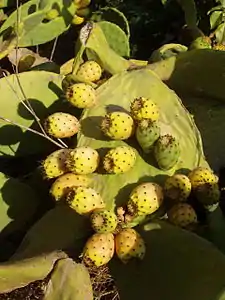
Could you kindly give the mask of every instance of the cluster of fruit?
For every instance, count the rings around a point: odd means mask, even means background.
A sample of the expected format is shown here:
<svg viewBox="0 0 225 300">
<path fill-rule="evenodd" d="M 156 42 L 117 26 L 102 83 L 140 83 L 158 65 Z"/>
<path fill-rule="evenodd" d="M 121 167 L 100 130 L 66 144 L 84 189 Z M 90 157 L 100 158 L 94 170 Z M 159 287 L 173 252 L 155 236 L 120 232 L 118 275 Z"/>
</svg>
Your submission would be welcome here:
<svg viewBox="0 0 225 300">
<path fill-rule="evenodd" d="M 126 262 L 135 257 L 142 259 L 145 253 L 145 244 L 143 239 L 135 229 L 129 228 L 133 218 L 144 217 L 151 215 L 168 202 L 167 217 L 170 223 L 187 229 L 197 223 L 197 215 L 194 208 L 187 202 L 192 191 L 200 203 L 207 207 L 217 205 L 220 197 L 220 191 L 218 185 L 218 178 L 211 170 L 199 167 L 191 171 L 188 176 L 181 174 L 176 174 L 167 178 L 163 186 L 153 182 L 147 182 L 137 185 L 131 192 L 124 207 L 117 207 L 116 212 L 107 210 L 105 201 L 99 193 L 91 187 L 91 179 L 88 175 L 93 173 L 97 170 L 110 174 L 119 174 L 127 172 L 134 167 L 138 154 L 136 149 L 127 144 L 112 148 L 101 158 L 97 150 L 87 146 L 82 146 L 71 149 L 62 149 L 54 151 L 43 161 L 42 166 L 45 177 L 49 179 L 56 178 L 51 187 L 50 193 L 55 200 L 63 202 L 77 213 L 89 217 L 92 227 L 95 232 L 87 241 L 83 251 L 84 262 L 93 264 L 97 267 L 108 263 L 112 258 L 115 252 L 121 261 Z M 130 112 L 116 111 L 108 113 L 102 119 L 100 127 L 105 137 L 114 140 L 126 140 L 135 135 L 137 142 L 145 153 L 153 152 L 160 169 L 165 170 L 171 169 L 179 161 L 180 147 L 175 137 L 169 134 L 161 135 L 160 130 L 160 112 L 156 104 L 150 99 L 139 97 L 131 101 Z M 91 107 L 97 104 L 96 90 L 89 84 L 84 82 L 97 82 L 102 77 L 102 68 L 94 61 L 86 61 L 79 68 L 77 73 L 84 81 L 70 84 L 65 90 L 65 97 L 71 105 L 82 109 Z M 82 129 L 79 120 L 74 116 L 66 113 L 58 112 L 49 116 L 44 123 L 45 131 L 51 136 L 57 138 L 67 138 L 72 136 Z"/>
</svg>

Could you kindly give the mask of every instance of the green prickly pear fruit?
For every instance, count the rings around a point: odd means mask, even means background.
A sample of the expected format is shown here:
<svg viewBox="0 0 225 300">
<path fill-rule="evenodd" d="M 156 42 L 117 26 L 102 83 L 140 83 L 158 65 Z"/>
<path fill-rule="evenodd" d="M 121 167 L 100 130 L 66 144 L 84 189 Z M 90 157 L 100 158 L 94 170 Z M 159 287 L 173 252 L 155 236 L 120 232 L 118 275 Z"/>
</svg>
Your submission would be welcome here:
<svg viewBox="0 0 225 300">
<path fill-rule="evenodd" d="M 133 100 L 130 107 L 131 115 L 135 120 L 149 119 L 153 121 L 157 121 L 159 118 L 159 110 L 156 104 L 150 99 L 142 97 L 140 97 Z"/>
<path fill-rule="evenodd" d="M 116 253 L 119 259 L 124 263 L 126 263 L 133 258 L 143 259 L 145 255 L 146 249 L 145 243 L 143 239 L 139 233 L 135 230 L 131 228 L 128 228 L 124 229 L 116 235 L 115 239 L 115 243 Z"/>
<path fill-rule="evenodd" d="M 105 204 L 102 198 L 99 193 L 98 193 L 93 189 L 89 187 L 81 186 L 77 187 L 72 187 L 70 191 L 69 191 L 65 200 L 68 205 L 79 214 L 82 215 L 90 213 L 96 209 L 105 208 Z"/>
<path fill-rule="evenodd" d="M 111 211 L 104 209 L 98 209 L 94 210 L 90 218 L 92 227 L 96 233 L 105 233 L 114 232 L 117 226 L 117 217 L 115 213 Z"/>
<path fill-rule="evenodd" d="M 182 174 L 176 174 L 172 176 L 167 178 L 164 185 L 164 195 L 173 200 L 178 201 L 185 201 L 189 196 L 191 192 L 191 183 L 188 177 Z"/>
<path fill-rule="evenodd" d="M 71 137 L 76 134 L 79 130 L 80 129 L 80 125 L 78 119 L 74 116 L 70 114 L 66 113 L 58 112 L 51 115 L 47 118 L 46 118 L 44 123 L 44 127 L 47 133 L 53 137 L 58 138 L 67 138 Z"/>
<path fill-rule="evenodd" d="M 67 173 L 63 175 L 62 175 L 56 179 L 56 180 L 52 185 L 50 189 L 50 194 L 53 196 L 56 201 L 60 200 L 66 197 L 66 196 L 72 187 L 84 186 L 86 187 L 90 184 L 90 180 L 87 176 L 83 175 L 77 175 L 73 173 Z"/>
<path fill-rule="evenodd" d="M 176 204 L 169 210 L 167 214 L 168 216 L 168 221 L 174 225 L 178 226 L 183 228 L 190 229 L 197 223 L 197 215 L 195 211 L 192 206 L 186 203 L 179 203 L 177 204 Z"/>
<path fill-rule="evenodd" d="M 68 170 L 73 173 L 81 175 L 85 175 L 93 173 L 97 168 L 100 160 L 98 152 L 94 149 L 90 148 L 92 147 L 82 146 L 84 147 L 78 147 L 70 151 L 66 163 Z"/>
<path fill-rule="evenodd" d="M 71 150 L 69 149 L 61 149 L 55 151 L 49 155 L 48 155 L 46 159 L 42 162 L 41 167 L 45 178 L 49 179 L 53 178 L 58 177 L 63 174 L 67 172 L 68 172 L 68 170 L 66 166 L 66 161 Z"/>
<path fill-rule="evenodd" d="M 190 50 L 197 49 L 210 49 L 212 48 L 211 43 L 211 41 L 209 37 L 207 36 L 202 36 L 204 37 L 199 37 L 194 40 L 191 44 L 189 48 Z"/>
<path fill-rule="evenodd" d="M 83 251 L 83 261 L 88 265 L 93 265 L 93 264 L 97 267 L 99 267 L 108 263 L 112 258 L 114 254 L 115 248 L 114 241 L 114 237 L 112 233 L 96 233 L 90 237 L 86 243 L 84 248 Z"/>
<path fill-rule="evenodd" d="M 94 88 L 93 88 L 89 85 L 85 83 L 75 83 L 67 88 L 65 95 L 66 99 L 74 106 L 78 108 L 89 108 L 95 105 L 96 103 L 96 93 Z"/>
<path fill-rule="evenodd" d="M 163 191 L 162 187 L 155 183 L 150 182 L 146 182 L 139 185 L 135 188 L 134 188 L 129 197 L 129 198 L 127 206 L 129 214 L 135 216 L 142 216 L 151 214 L 158 210 L 158 209 L 161 205 L 163 201 L 164 196 L 163 195 Z"/>
<path fill-rule="evenodd" d="M 219 202 L 221 193 L 220 192 L 219 185 L 216 183 L 206 183 L 201 185 L 194 190 L 195 195 L 199 202 L 203 204 L 205 206 L 207 206 L 215 204 Z"/>
<path fill-rule="evenodd" d="M 202 185 L 206 184 L 207 183 L 215 184 L 218 183 L 218 178 L 213 172 L 213 171 L 208 168 L 202 167 L 197 167 L 188 174 L 188 176 L 191 182 L 192 188 L 195 189 Z"/>
<path fill-rule="evenodd" d="M 91 82 L 95 82 L 98 81 L 101 77 L 102 73 L 102 70 L 99 64 L 96 62 L 92 60 L 88 61 L 87 61 L 82 64 L 81 65 L 78 70 L 77 72 L 77 76 L 81 79 L 80 80 Z"/>
<path fill-rule="evenodd" d="M 108 137 L 115 140 L 123 140 L 127 139 L 133 135 L 134 131 L 134 122 L 131 116 L 125 112 L 121 112 L 117 111 L 119 112 L 113 112 L 106 114 L 106 115 L 102 121 L 101 126 L 101 128 L 104 134 Z"/>
<path fill-rule="evenodd" d="M 130 170 L 134 165 L 136 161 L 136 155 L 135 151 L 132 147 L 126 146 L 119 146 L 117 147 L 109 150 L 103 159 L 103 166 L 107 173 L 112 173 L 117 174 L 124 173 Z"/>
<path fill-rule="evenodd" d="M 174 136 L 167 134 L 162 136 L 157 140 L 157 141 L 154 147 L 154 152 L 155 158 L 158 164 L 158 167 L 163 170 L 168 170 L 175 166 L 179 159 L 180 153 L 180 147 L 178 142 Z"/>
<path fill-rule="evenodd" d="M 149 119 L 141 119 L 143 120 L 139 121 L 136 129 L 136 138 L 143 151 L 146 153 L 149 153 L 152 149 L 153 144 L 157 141 L 160 136 L 160 128 L 157 122 L 156 121 L 152 121 Z"/>
</svg>

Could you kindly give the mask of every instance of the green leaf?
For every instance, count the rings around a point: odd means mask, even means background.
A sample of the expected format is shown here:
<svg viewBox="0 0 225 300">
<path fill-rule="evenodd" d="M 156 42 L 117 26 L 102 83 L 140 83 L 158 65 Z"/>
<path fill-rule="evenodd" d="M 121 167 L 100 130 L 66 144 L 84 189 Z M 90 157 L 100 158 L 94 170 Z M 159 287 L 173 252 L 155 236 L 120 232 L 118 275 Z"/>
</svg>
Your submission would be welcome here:
<svg viewBox="0 0 225 300">
<path fill-rule="evenodd" d="M 224 42 L 225 40 L 225 35 L 224 37 L 225 29 L 225 23 L 223 23 L 219 25 L 215 31 L 216 39 L 217 43 L 221 43 L 220 44 Z"/>
<path fill-rule="evenodd" d="M 0 264 L 0 293 L 5 293 L 13 290 L 27 285 L 31 282 L 38 280 L 42 280 L 51 272 L 54 265 L 57 260 L 61 258 L 65 258 L 66 254 L 62 252 L 57 251 L 47 254 L 43 254 L 39 256 L 16 261 L 10 261 Z"/>
<path fill-rule="evenodd" d="M 147 252 L 143 261 L 132 261 L 125 265 L 117 261 L 112 261 L 111 265 L 111 269 L 117 285 L 121 299 L 135 300 L 140 298 L 140 295 L 145 295 L 143 299 L 149 299 L 160 300 L 164 299 L 183 300 L 197 300 L 201 299 L 208 300 L 222 300 L 225 295 L 224 289 L 225 267 L 225 256 L 210 243 L 194 234 L 180 229 L 163 222 L 157 222 L 152 230 L 148 231 L 147 226 L 140 231 L 146 243 Z"/>
<path fill-rule="evenodd" d="M 223 17 L 223 12 L 221 11 L 214 11 L 210 16 L 210 27 L 212 31 L 214 29 L 221 24 Z"/>
<path fill-rule="evenodd" d="M 75 263 L 71 258 L 65 258 L 67 259 L 62 259 L 57 262 L 55 266 L 49 282 L 45 293 L 44 300 L 93 300 L 92 286 L 88 272 L 84 265 Z"/>
<path fill-rule="evenodd" d="M 0 225 L 1 237 L 2 237 L 12 232 L 12 231 L 24 228 L 34 215 L 36 211 L 39 200 L 37 196 L 33 190 L 27 185 L 23 183 L 16 179 L 4 177 L 6 176 L 2 173 L 0 173 Z"/>
<path fill-rule="evenodd" d="M 45 22 L 43 20 L 47 11 L 49 7 L 50 1 L 46 7 L 43 3 L 43 10 L 38 10 L 39 0 L 31 0 L 21 6 L 19 12 L 20 20 L 25 23 L 29 21 L 22 36 L 20 36 L 19 43 L 19 47 L 24 47 L 33 46 L 45 43 L 52 40 L 60 35 L 69 28 L 76 10 L 76 7 L 72 0 L 63 0 L 57 1 L 57 8 L 60 12 L 60 15 L 53 20 Z M 17 17 L 17 13 L 15 10 L 4 23 L 1 28 L 0 33 L 16 23 Z M 52 0 L 51 3 L 56 2 Z M 39 19 L 36 17 L 39 16 Z"/>
<path fill-rule="evenodd" d="M 24 93 L 41 121 L 51 113 L 57 111 L 71 112 L 75 114 L 77 113 L 77 109 L 71 109 L 67 102 L 63 102 L 60 98 L 62 94 L 61 86 L 62 76 L 50 72 L 40 71 L 28 71 L 30 72 L 19 73 L 18 78 L 23 89 Z M 19 128 L 19 127 L 5 123 L 1 121 L 0 124 L 0 155 L 22 155 L 33 154 L 53 149 L 53 144 L 45 139 L 35 134 Z M 15 75 L 10 75 L 10 76 L 0 79 L 0 88 L 2 96 L 0 103 L 0 116 L 11 120 L 27 127 L 33 126 L 32 128 L 40 131 L 40 130 L 32 116 L 22 104 L 21 102 L 24 98 Z"/>
<path fill-rule="evenodd" d="M 149 63 L 152 63 L 166 59 L 172 56 L 175 56 L 179 54 L 188 50 L 189 49 L 185 46 L 180 44 L 169 43 L 171 44 L 166 44 L 162 46 L 158 49 L 154 51 L 149 59 Z"/>
<path fill-rule="evenodd" d="M 78 248 L 83 248 L 83 240 L 89 233 L 91 229 L 89 225 L 89 220 L 86 218 L 75 213 L 75 211 L 66 206 L 62 205 L 58 205 L 52 209 L 48 212 L 37 222 L 31 228 L 27 233 L 20 246 L 14 255 L 13 258 L 18 260 L 19 259 L 38 255 L 41 253 L 45 253 L 50 252 L 56 250 L 60 250 L 77 247 Z"/>
<path fill-rule="evenodd" d="M 176 171 L 184 172 L 200 165 L 207 165 L 202 151 L 201 138 L 192 118 L 175 93 L 166 87 L 153 72 L 150 72 L 146 69 L 127 71 L 112 77 L 104 84 L 100 86 L 97 90 L 98 103 L 95 107 L 85 110 L 81 118 L 82 132 L 78 136 L 78 146 L 89 146 L 99 150 L 100 155 L 103 155 L 106 149 L 120 145 L 124 145 L 125 141 L 119 141 L 107 140 L 101 131 L 100 126 L 101 121 L 106 112 L 114 110 L 129 110 L 130 104 L 133 99 L 141 96 L 150 98 L 159 106 L 161 115 L 160 122 L 162 134 L 171 133 L 178 138 L 181 148 L 181 155 L 180 160 L 177 166 L 167 172 L 164 172 L 158 169 L 152 156 L 144 156 L 140 150 L 135 166 L 127 173 L 116 175 L 104 175 L 96 173 L 92 175 L 93 180 L 91 185 L 100 193 L 107 204 L 108 208 L 113 208 L 115 200 L 118 205 L 125 202 L 132 188 L 140 182 L 152 180 L 157 182 L 162 183 L 167 175 L 173 174 Z M 127 142 L 138 149 L 134 141 Z"/>
</svg>

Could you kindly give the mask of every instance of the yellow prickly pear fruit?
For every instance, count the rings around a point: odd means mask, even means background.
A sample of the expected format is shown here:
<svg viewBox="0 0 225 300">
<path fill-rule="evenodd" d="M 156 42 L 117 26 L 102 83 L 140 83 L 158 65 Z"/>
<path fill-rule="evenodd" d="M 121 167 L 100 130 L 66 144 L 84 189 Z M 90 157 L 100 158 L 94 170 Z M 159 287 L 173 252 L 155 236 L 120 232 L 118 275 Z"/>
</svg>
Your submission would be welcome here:
<svg viewBox="0 0 225 300">
<path fill-rule="evenodd" d="M 76 14 L 75 14 L 72 20 L 72 24 L 75 25 L 80 25 L 85 21 L 84 17 L 79 16 Z"/>
<path fill-rule="evenodd" d="M 167 178 L 164 185 L 164 194 L 169 198 L 176 201 L 185 201 L 189 196 L 191 192 L 191 183 L 188 177 L 182 174 L 176 174 L 172 176 Z"/>
<path fill-rule="evenodd" d="M 60 200 L 66 197 L 69 191 L 74 187 L 83 186 L 87 187 L 90 183 L 90 179 L 87 176 L 83 175 L 79 175 L 72 173 L 68 173 L 63 175 L 62 175 L 56 179 L 56 180 L 52 185 L 50 189 L 50 194 L 54 197 L 56 201 Z"/>
<path fill-rule="evenodd" d="M 194 189 L 198 188 L 198 187 L 207 183 L 215 184 L 218 183 L 218 178 L 213 172 L 211 169 L 202 167 L 197 167 L 188 174 L 193 190 Z"/>
</svg>

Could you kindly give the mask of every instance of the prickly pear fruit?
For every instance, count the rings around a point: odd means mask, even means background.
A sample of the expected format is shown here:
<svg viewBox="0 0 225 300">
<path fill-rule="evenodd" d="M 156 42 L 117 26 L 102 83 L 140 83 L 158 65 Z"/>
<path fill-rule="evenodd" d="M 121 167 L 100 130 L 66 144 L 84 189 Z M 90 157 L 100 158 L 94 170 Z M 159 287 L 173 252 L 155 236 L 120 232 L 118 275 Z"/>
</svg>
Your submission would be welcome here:
<svg viewBox="0 0 225 300">
<path fill-rule="evenodd" d="M 44 127 L 47 133 L 52 136 L 56 138 L 66 138 L 70 137 L 74 135 L 79 131 L 80 127 L 79 121 L 76 117 L 72 115 L 67 113 L 58 112 L 51 115 L 47 118 L 46 119 L 44 123 Z"/>
<path fill-rule="evenodd" d="M 103 166 L 107 173 L 116 173 L 114 174 L 124 173 L 130 170 L 134 165 L 136 161 L 136 154 L 133 148 L 128 146 L 119 146 L 117 147 L 109 150 L 103 159 Z"/>
<path fill-rule="evenodd" d="M 162 187 L 155 183 L 147 182 L 139 185 L 135 188 L 134 188 L 129 197 L 128 203 L 127 206 L 129 214 L 136 216 L 141 216 L 151 214 L 155 212 L 159 208 L 163 201 L 163 191 Z"/>
<path fill-rule="evenodd" d="M 117 217 L 115 213 L 111 211 L 104 209 L 98 209 L 94 210 L 90 218 L 92 227 L 97 233 L 105 233 L 114 232 L 117 226 Z"/>
<path fill-rule="evenodd" d="M 195 189 L 202 185 L 206 184 L 204 183 L 209 183 L 214 184 L 218 183 L 218 178 L 213 172 L 213 171 L 208 168 L 201 167 L 197 167 L 188 174 L 188 176 L 191 182 L 192 188 Z"/>
<path fill-rule="evenodd" d="M 52 185 L 50 189 L 50 194 L 54 197 L 56 201 L 60 200 L 66 197 L 66 196 L 72 187 L 84 186 L 86 187 L 90 184 L 90 180 L 87 176 L 83 175 L 77 175 L 73 173 L 67 173 L 63 175 L 62 175 L 56 179 L 56 180 Z"/>
<path fill-rule="evenodd" d="M 146 250 L 145 242 L 144 241 L 138 232 L 133 229 L 129 228 L 125 228 L 127 229 L 124 229 L 116 235 L 115 239 L 115 243 L 116 253 L 118 257 L 123 263 L 127 263 L 130 259 L 134 258 L 143 259 L 145 254 Z"/>
<path fill-rule="evenodd" d="M 202 36 L 204 37 L 199 37 L 194 40 L 191 44 L 189 48 L 190 50 L 197 49 L 209 49 L 213 48 L 211 46 L 211 41 L 209 37 L 207 36 Z"/>
<path fill-rule="evenodd" d="M 164 185 L 164 195 L 173 200 L 178 201 L 185 201 L 189 196 L 191 192 L 191 183 L 188 177 L 182 174 L 176 174 L 172 176 L 167 178 Z"/>
<path fill-rule="evenodd" d="M 74 106 L 78 108 L 88 108 L 94 106 L 96 103 L 96 93 L 94 88 L 93 88 L 89 85 L 85 83 L 75 83 L 67 88 L 65 95 L 66 99 Z"/>
<path fill-rule="evenodd" d="M 129 138 L 134 132 L 134 122 L 131 116 L 125 112 L 121 112 L 117 111 L 119 112 L 113 112 L 106 114 L 101 124 L 101 128 L 105 135 L 112 139 L 117 140 L 124 140 Z"/>
<path fill-rule="evenodd" d="M 220 192 L 219 185 L 216 183 L 206 183 L 196 188 L 194 192 L 199 202 L 206 206 L 215 204 L 219 202 L 221 193 Z"/>
<path fill-rule="evenodd" d="M 178 141 L 171 135 L 168 134 L 161 136 L 157 141 L 154 147 L 154 155 L 160 169 L 164 170 L 168 170 L 175 166 L 179 159 L 180 153 L 180 147 Z"/>
<path fill-rule="evenodd" d="M 160 129 L 159 125 L 156 121 L 152 121 L 149 119 L 141 119 L 143 120 L 139 121 L 136 129 L 136 138 L 143 151 L 146 153 L 149 153 L 152 149 L 153 144 L 157 141 L 160 135 Z"/>
<path fill-rule="evenodd" d="M 102 198 L 99 193 L 98 193 L 93 189 L 89 187 L 80 186 L 78 187 L 73 187 L 68 193 L 66 199 L 66 203 L 79 214 L 81 215 L 90 213 L 94 210 L 100 208 L 105 208 L 105 204 Z"/>
<path fill-rule="evenodd" d="M 68 158 L 66 162 L 67 168 L 72 172 L 76 174 L 84 174 L 82 175 L 94 173 L 93 172 L 97 169 L 100 160 L 98 152 L 96 150 L 86 146 L 82 146 L 84 147 L 78 147 L 70 151 Z"/>
<path fill-rule="evenodd" d="M 48 156 L 47 157 L 42 163 L 42 165 L 41 165 L 44 176 L 45 177 L 48 179 L 54 178 L 59 176 L 67 172 L 68 172 L 68 170 L 66 166 L 66 161 L 71 150 L 69 149 L 61 149 L 55 151 Z"/>
<path fill-rule="evenodd" d="M 77 5 L 78 8 L 84 8 L 90 5 L 91 4 L 91 0 L 73 0 L 74 4 Z"/>
<path fill-rule="evenodd" d="M 213 46 L 213 50 L 216 50 L 225 51 L 225 45 L 221 44 L 216 44 L 218 45 Z"/>
<path fill-rule="evenodd" d="M 84 17 L 78 16 L 76 13 L 73 17 L 72 21 L 70 22 L 74 25 L 80 25 L 85 21 Z"/>
<path fill-rule="evenodd" d="M 79 79 L 90 82 L 94 82 L 99 80 L 101 78 L 102 72 L 100 65 L 97 62 L 93 61 L 90 60 L 83 63 L 79 68 L 77 72 L 77 77 L 78 75 Z"/>
<path fill-rule="evenodd" d="M 114 237 L 112 233 L 96 233 L 90 237 L 86 243 L 84 248 L 83 251 L 83 260 L 87 265 L 91 265 L 93 264 L 97 267 L 99 267 L 108 263 L 112 258 L 114 254 L 115 248 L 114 241 Z"/>
<path fill-rule="evenodd" d="M 131 115 L 135 120 L 150 119 L 153 121 L 155 121 L 159 119 L 159 110 L 156 104 L 150 99 L 142 97 L 140 97 L 135 99 L 134 99 L 130 107 Z"/>
<path fill-rule="evenodd" d="M 168 221 L 177 226 L 185 228 L 190 228 L 197 223 L 197 216 L 195 211 L 192 206 L 186 203 L 180 203 L 176 204 L 169 210 L 167 214 L 168 216 Z"/>
</svg>

